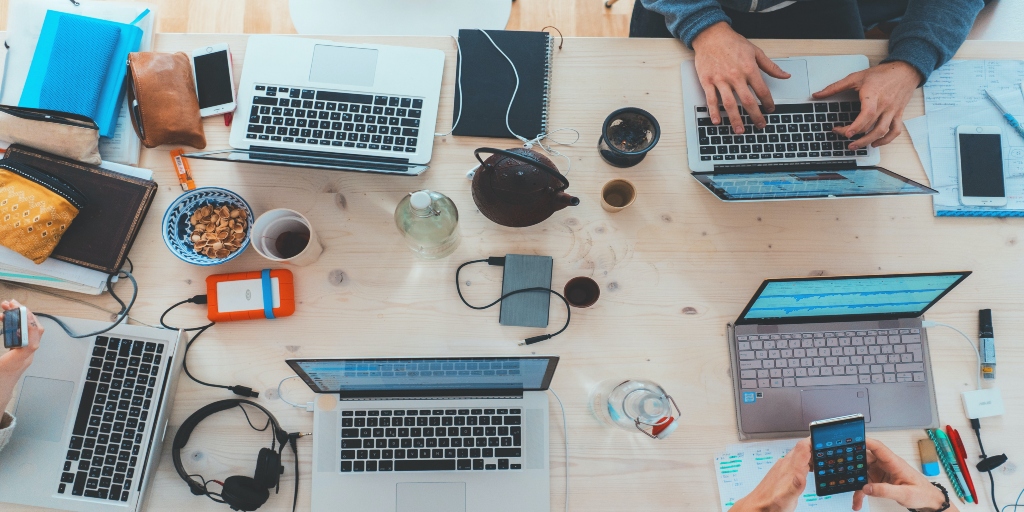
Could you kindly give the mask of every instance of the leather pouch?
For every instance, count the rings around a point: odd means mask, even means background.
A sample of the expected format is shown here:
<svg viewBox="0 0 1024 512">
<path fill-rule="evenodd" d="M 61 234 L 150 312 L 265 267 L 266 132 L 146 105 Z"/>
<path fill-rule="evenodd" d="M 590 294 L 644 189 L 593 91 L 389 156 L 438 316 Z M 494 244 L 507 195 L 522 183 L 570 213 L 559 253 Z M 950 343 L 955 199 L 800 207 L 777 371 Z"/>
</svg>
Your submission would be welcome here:
<svg viewBox="0 0 1024 512">
<path fill-rule="evenodd" d="M 101 158 L 98 147 L 99 137 L 98 127 L 92 120 L 85 116 L 57 111 L 27 108 L 5 105 L 0 105 L 0 140 L 23 145 L 85 163 L 96 165 L 100 164 Z"/>
<path fill-rule="evenodd" d="M 183 144 L 199 149 L 205 148 L 206 142 L 189 57 L 182 52 L 172 54 L 152 52 L 135 52 L 128 55 L 127 88 L 128 101 L 133 126 L 143 145 L 150 149 L 163 144 Z"/>
<path fill-rule="evenodd" d="M 86 204 L 86 198 L 75 188 L 63 180 L 29 165 L 12 162 L 0 161 L 0 243 L 38 264 L 46 260 L 54 250 L 73 221 Z"/>
</svg>

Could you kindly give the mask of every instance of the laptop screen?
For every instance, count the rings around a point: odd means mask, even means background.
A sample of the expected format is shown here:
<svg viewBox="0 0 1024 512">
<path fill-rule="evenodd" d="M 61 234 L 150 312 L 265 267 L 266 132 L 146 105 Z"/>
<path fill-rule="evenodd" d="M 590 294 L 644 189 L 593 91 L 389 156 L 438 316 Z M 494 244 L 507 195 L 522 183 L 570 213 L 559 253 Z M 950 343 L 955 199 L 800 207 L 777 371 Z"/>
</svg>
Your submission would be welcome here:
<svg viewBox="0 0 1024 512">
<path fill-rule="evenodd" d="M 470 358 L 300 359 L 291 359 L 286 361 L 315 392 L 329 393 L 338 392 L 349 394 L 402 395 L 443 391 L 500 390 L 504 389 L 522 391 L 547 389 L 558 361 L 557 357 L 538 356 L 532 357 Z"/>
<path fill-rule="evenodd" d="M 695 173 L 694 177 L 722 200 L 735 201 L 786 199 L 901 195 L 912 194 L 935 194 L 934 190 L 882 168 L 852 168 L 848 169 L 771 171 L 739 173 Z"/>
<path fill-rule="evenodd" d="M 920 315 L 967 276 L 969 272 L 954 273 L 793 279 L 765 281 L 736 323 L 762 323 L 768 319 L 770 323 L 848 320 L 861 319 L 912 318 Z"/>
</svg>

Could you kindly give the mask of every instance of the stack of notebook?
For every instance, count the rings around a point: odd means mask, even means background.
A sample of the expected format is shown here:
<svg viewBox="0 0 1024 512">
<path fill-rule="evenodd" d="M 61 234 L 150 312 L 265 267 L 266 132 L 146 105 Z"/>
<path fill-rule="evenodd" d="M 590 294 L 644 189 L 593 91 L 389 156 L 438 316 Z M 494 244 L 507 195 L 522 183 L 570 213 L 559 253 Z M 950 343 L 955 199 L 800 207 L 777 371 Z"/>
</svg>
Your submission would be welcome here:
<svg viewBox="0 0 1024 512">
<path fill-rule="evenodd" d="M 105 290 L 107 277 L 123 267 L 157 190 L 151 171 L 105 162 L 98 167 L 52 155 L 22 146 L 14 145 L 7 149 L 3 158 L 33 166 L 58 177 L 69 183 L 90 199 L 88 206 L 79 213 L 49 259 L 39 265 L 0 245 L 0 279 L 44 286 L 92 294 L 100 294 Z"/>
</svg>

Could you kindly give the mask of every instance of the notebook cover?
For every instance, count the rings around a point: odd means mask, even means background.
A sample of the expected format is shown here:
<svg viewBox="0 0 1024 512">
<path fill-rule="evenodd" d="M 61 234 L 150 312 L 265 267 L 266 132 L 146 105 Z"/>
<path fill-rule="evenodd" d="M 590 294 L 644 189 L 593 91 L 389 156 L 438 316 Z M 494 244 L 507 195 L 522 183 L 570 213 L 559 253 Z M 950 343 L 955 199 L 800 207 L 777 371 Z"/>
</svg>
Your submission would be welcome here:
<svg viewBox="0 0 1024 512">
<path fill-rule="evenodd" d="M 540 256 L 507 254 L 505 260 L 502 287 L 502 295 L 518 290 L 535 287 L 551 288 L 553 259 L 549 256 Z M 551 294 L 547 291 L 532 291 L 514 295 L 501 300 L 499 321 L 500 325 L 533 327 L 547 327 Z"/>
<path fill-rule="evenodd" d="M 155 196 L 157 185 L 154 181 L 140 179 L 18 145 L 11 145 L 3 158 L 31 165 L 61 178 L 75 187 L 88 198 L 89 203 L 78 215 L 50 257 L 106 273 L 115 273 L 122 267 Z"/>
<path fill-rule="evenodd" d="M 459 30 L 459 43 L 461 50 L 461 96 L 457 85 L 455 90 L 453 119 L 460 119 L 452 134 L 460 136 L 515 138 L 505 125 L 506 113 L 516 85 L 515 73 L 509 63 L 479 29 Z M 508 114 L 508 124 L 514 132 L 531 140 L 547 130 L 548 91 L 551 53 L 551 36 L 545 32 L 488 30 L 487 33 L 515 65 L 520 81 L 511 110 Z M 464 97 L 466 101 L 459 116 L 459 106 Z"/>
<path fill-rule="evenodd" d="M 55 11 L 48 10 L 18 105 L 31 108 L 48 108 L 78 113 L 92 118 L 99 127 L 101 136 L 110 137 L 113 133 L 124 96 L 124 80 L 128 52 L 138 51 L 143 34 L 142 30 L 137 26 Z M 55 81 L 51 74 L 58 76 L 88 77 L 91 82 L 99 79 L 102 83 L 98 90 L 71 105 L 50 105 L 43 90 Z M 104 33 L 116 31 L 118 36 L 109 51 L 100 52 L 94 44 L 68 43 L 68 38 L 88 42 L 95 40 L 93 32 Z"/>
</svg>

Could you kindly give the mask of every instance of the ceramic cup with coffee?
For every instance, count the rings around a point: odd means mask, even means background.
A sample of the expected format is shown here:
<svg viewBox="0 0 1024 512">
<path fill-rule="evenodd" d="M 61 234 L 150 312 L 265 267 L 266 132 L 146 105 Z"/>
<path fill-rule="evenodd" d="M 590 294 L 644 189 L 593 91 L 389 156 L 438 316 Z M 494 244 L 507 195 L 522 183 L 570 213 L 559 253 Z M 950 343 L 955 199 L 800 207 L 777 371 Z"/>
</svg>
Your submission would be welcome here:
<svg viewBox="0 0 1024 512">
<path fill-rule="evenodd" d="M 300 266 L 308 265 L 316 261 L 324 249 L 309 221 L 301 213 L 288 209 L 275 209 L 267 212 L 258 217 L 252 227 L 252 245 L 259 254 L 270 260 Z"/>
</svg>

